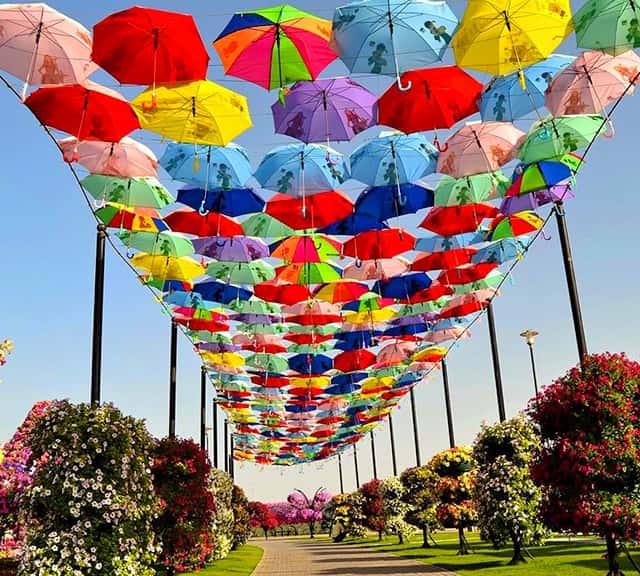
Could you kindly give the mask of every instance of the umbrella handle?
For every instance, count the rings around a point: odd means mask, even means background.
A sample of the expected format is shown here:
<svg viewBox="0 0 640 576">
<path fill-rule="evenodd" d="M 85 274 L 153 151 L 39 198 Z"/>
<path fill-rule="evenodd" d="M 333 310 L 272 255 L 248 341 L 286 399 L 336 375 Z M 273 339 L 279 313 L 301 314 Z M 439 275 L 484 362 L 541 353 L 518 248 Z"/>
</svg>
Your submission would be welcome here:
<svg viewBox="0 0 640 576">
<path fill-rule="evenodd" d="M 449 148 L 449 143 L 445 142 L 444 146 L 441 145 L 440 141 L 436 135 L 433 142 L 437 149 L 439 153 L 443 153 L 447 151 Z"/>
<path fill-rule="evenodd" d="M 354 264 L 356 267 L 357 268 L 362 268 L 363 264 L 362 260 L 361 260 L 358 258 L 356 258 Z"/>
<path fill-rule="evenodd" d="M 128 247 L 126 251 L 126 256 L 128 259 L 132 259 L 133 258 L 135 254 L 132 248 L 130 247 Z"/>
<path fill-rule="evenodd" d="M 74 148 L 70 157 L 68 156 L 63 152 L 62 154 L 64 162 L 69 163 L 77 162 L 79 158 L 77 148 Z"/>
<path fill-rule="evenodd" d="M 397 79 L 397 86 L 400 91 L 405 92 L 411 89 L 412 85 L 412 81 L 410 79 L 407 84 L 408 85 L 403 86 L 402 83 L 400 76 L 398 76 Z"/>
<path fill-rule="evenodd" d="M 157 94 L 153 93 L 151 98 L 151 102 L 144 102 L 144 100 L 141 104 L 143 111 L 150 111 L 156 108 L 157 108 L 157 100 L 156 95 Z"/>
<path fill-rule="evenodd" d="M 200 206 L 198 210 L 198 213 L 203 216 L 207 216 L 210 212 L 210 210 L 205 209 L 205 202 L 203 201 Z"/>
<path fill-rule="evenodd" d="M 612 122 L 608 117 L 606 125 L 607 127 L 607 132 L 603 133 L 602 136 L 607 139 L 609 139 L 613 138 L 615 134 L 615 130 L 614 126 Z"/>
<path fill-rule="evenodd" d="M 215 242 L 218 247 L 224 247 L 225 245 L 225 241 L 222 241 L 218 238 L 220 237 L 216 237 L 216 241 Z"/>
<path fill-rule="evenodd" d="M 106 205 L 106 201 L 104 197 L 99 200 L 94 200 L 93 203 L 96 210 L 104 208 Z"/>
</svg>

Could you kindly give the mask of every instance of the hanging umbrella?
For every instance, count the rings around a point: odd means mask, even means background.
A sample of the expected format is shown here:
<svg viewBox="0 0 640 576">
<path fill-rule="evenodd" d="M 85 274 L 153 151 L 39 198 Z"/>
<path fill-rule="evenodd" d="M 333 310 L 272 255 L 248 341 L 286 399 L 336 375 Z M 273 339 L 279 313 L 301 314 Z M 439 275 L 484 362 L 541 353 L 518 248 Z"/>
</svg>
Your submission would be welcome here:
<svg viewBox="0 0 640 576">
<path fill-rule="evenodd" d="M 373 325 L 385 322 L 395 317 L 396 313 L 391 307 L 386 307 L 378 310 L 369 310 L 361 312 L 352 312 L 344 314 L 344 329 L 347 329 L 347 325 L 351 325 L 356 326 L 362 324 L 368 324 Z"/>
<path fill-rule="evenodd" d="M 494 172 L 514 158 L 516 154 L 518 145 L 525 135 L 511 123 L 503 122 L 469 122 L 446 140 L 445 150 L 438 156 L 437 171 L 457 178 L 489 172 Z"/>
<path fill-rule="evenodd" d="M 305 285 L 314 284 L 321 284 L 341 279 L 341 269 L 335 265 L 333 265 L 329 262 L 321 262 L 319 263 L 294 263 L 276 268 L 276 278 L 282 282 L 286 282 Z"/>
<path fill-rule="evenodd" d="M 334 368 L 343 372 L 355 372 L 366 369 L 376 362 L 376 355 L 365 349 L 360 350 L 346 351 L 341 353 L 334 357 L 333 364 Z"/>
<path fill-rule="evenodd" d="M 125 230 L 117 234 L 120 239 L 127 247 L 156 255 L 179 257 L 186 256 L 194 254 L 194 247 L 191 241 L 186 237 L 178 233 L 166 231 L 156 233 L 152 232 L 130 232 Z"/>
<path fill-rule="evenodd" d="M 324 342 L 326 343 L 300 344 L 294 344 L 290 345 L 287 351 L 290 353 L 317 354 L 324 352 L 329 352 L 333 350 L 334 346 L 330 343 Z"/>
<path fill-rule="evenodd" d="M 5 4 L 0 7 L 0 24 L 2 31 L 2 44 L 0 48 L 0 68 L 25 81 L 22 93 L 23 101 L 28 86 L 38 84 L 82 84 L 96 67 L 91 61 L 92 40 L 89 31 L 79 23 L 43 3 L 31 4 Z"/>
<path fill-rule="evenodd" d="M 160 160 L 160 164 L 172 178 L 200 188 L 228 190 L 234 188 L 243 188 L 252 175 L 252 171 L 247 152 L 244 148 L 233 143 L 222 146 L 200 146 L 175 142 L 170 142 Z"/>
<path fill-rule="evenodd" d="M 429 254 L 425 254 L 415 259 L 411 265 L 411 271 L 417 271 L 444 270 L 457 267 L 471 262 L 472 256 L 476 253 L 476 249 L 472 248 L 461 248 L 442 252 L 436 252 Z"/>
<path fill-rule="evenodd" d="M 434 301 L 436 301 L 442 297 L 450 295 L 454 293 L 453 289 L 448 286 L 433 282 L 431 286 L 428 288 L 415 293 L 409 298 L 400 299 L 401 302 L 407 302 L 412 304 L 419 303 L 424 303 Z"/>
<path fill-rule="evenodd" d="M 309 314 L 316 315 L 336 315 L 340 313 L 340 309 L 338 305 L 326 301 L 313 299 L 304 302 L 300 302 L 284 306 L 282 309 L 282 314 L 297 315 Z"/>
<path fill-rule="evenodd" d="M 293 198 L 285 194 L 275 194 L 266 204 L 265 212 L 269 215 L 288 226 L 296 230 L 304 230 L 316 228 L 319 233 L 333 234 L 327 230 L 332 229 L 331 225 L 347 217 L 353 213 L 353 205 L 350 199 L 344 192 L 337 190 L 320 192 L 306 198 Z"/>
<path fill-rule="evenodd" d="M 504 196 L 510 182 L 501 171 L 497 171 L 456 178 L 446 175 L 441 178 L 435 190 L 434 205 L 439 206 L 450 206 L 484 202 Z"/>
<path fill-rule="evenodd" d="M 264 204 L 264 200 L 251 189 L 247 188 L 235 189 L 217 189 L 211 190 L 196 188 L 185 188 L 178 191 L 177 202 L 187 205 L 203 214 L 210 212 L 216 212 L 230 216 L 237 216 L 262 211 Z"/>
<path fill-rule="evenodd" d="M 409 342 L 398 342 L 386 346 L 378 353 L 376 358 L 377 362 L 377 366 L 398 364 L 409 360 L 416 350 L 417 346 L 415 343 Z"/>
<path fill-rule="evenodd" d="M 438 207 L 431 210 L 425 219 L 421 222 L 419 226 L 442 236 L 451 236 L 466 232 L 473 232 L 477 230 L 482 220 L 496 216 L 498 212 L 497 208 L 489 204 L 480 203 L 456 206 Z"/>
<path fill-rule="evenodd" d="M 271 280 L 275 277 L 275 271 L 271 265 L 260 260 L 249 262 L 210 262 L 207 266 L 206 273 L 213 278 L 231 283 L 252 285 Z"/>
<path fill-rule="evenodd" d="M 368 285 L 351 281 L 342 281 L 340 282 L 333 282 L 319 287 L 314 293 L 314 297 L 323 300 L 334 303 L 350 302 L 359 298 L 368 291 Z"/>
<path fill-rule="evenodd" d="M 284 105 L 279 101 L 271 106 L 276 133 L 287 135 L 307 143 L 316 142 L 350 141 L 354 136 L 375 124 L 375 115 L 376 97 L 365 88 L 350 78 L 341 77 L 296 82 L 288 91 Z"/>
<path fill-rule="evenodd" d="M 484 277 L 469 283 L 463 284 L 457 284 L 451 287 L 454 289 L 454 295 L 466 294 L 487 288 L 497 288 L 501 286 L 505 278 L 505 274 L 500 273 L 496 268 L 488 273 L 489 274 Z"/>
<path fill-rule="evenodd" d="M 125 178 L 134 177 L 157 177 L 157 168 L 158 162 L 154 153 L 146 146 L 129 137 L 125 136 L 120 142 L 79 141 L 74 137 L 65 138 L 57 141 L 66 162 L 76 161 L 91 173 L 114 176 Z"/>
<path fill-rule="evenodd" d="M 377 230 L 360 233 L 343 244 L 343 255 L 365 260 L 371 259 L 390 258 L 414 249 L 415 241 L 415 237 L 408 233 L 407 231 L 400 228 L 394 228 L 386 230 Z"/>
<path fill-rule="evenodd" d="M 124 178 L 94 174 L 90 174 L 81 181 L 82 185 L 92 197 L 101 202 L 119 203 L 129 206 L 135 206 L 151 208 L 162 208 L 172 203 L 174 199 L 166 188 L 154 177 Z"/>
<path fill-rule="evenodd" d="M 539 216 L 532 212 L 522 212 L 508 216 L 500 215 L 491 223 L 491 240 L 497 240 L 519 236 L 534 232 L 541 228 L 544 222 Z"/>
<path fill-rule="evenodd" d="M 137 115 L 142 128 L 179 142 L 212 145 L 227 145 L 236 137 L 251 127 L 252 123 L 246 97 L 208 80 L 199 80 L 185 83 L 159 85 L 155 91 L 155 106 L 149 107 L 149 103 L 154 100 L 153 89 L 147 89 L 134 98 L 131 104 Z"/>
<path fill-rule="evenodd" d="M 496 295 L 496 291 L 492 289 L 487 289 L 475 292 L 454 297 L 449 303 L 447 307 L 440 312 L 440 318 L 444 319 L 449 318 L 461 318 L 483 310 L 488 306 L 492 298 Z"/>
<path fill-rule="evenodd" d="M 31 93 L 24 102 L 43 125 L 69 133 L 79 140 L 92 140 L 116 142 L 140 126 L 138 119 L 128 101 L 117 92 L 85 79 L 84 84 L 73 84 L 54 86 L 45 86 Z M 76 160 L 75 149 L 70 159 Z"/>
<path fill-rule="evenodd" d="M 143 253 L 139 253 L 132 257 L 130 261 L 133 267 L 145 269 L 156 279 L 167 280 L 177 280 L 190 281 L 199 276 L 204 275 L 204 267 L 199 263 L 191 258 L 185 257 L 176 258 L 174 257 L 156 256 Z"/>
<path fill-rule="evenodd" d="M 520 259 L 526 254 L 530 242 L 530 238 L 526 236 L 520 236 L 517 238 L 505 238 L 492 243 L 485 247 L 480 249 L 472 256 L 471 260 L 473 263 L 490 262 L 500 264 L 511 260 Z"/>
<path fill-rule="evenodd" d="M 289 5 L 282 5 L 259 10 L 236 13 L 214 42 L 213 45 L 221 59 L 226 74 L 244 79 L 259 85 L 268 90 L 280 88 L 299 80 L 313 80 L 329 64 L 337 57 L 328 44 L 332 23 Z"/>
<path fill-rule="evenodd" d="M 581 48 L 599 50 L 615 55 L 623 53 L 634 48 L 640 47 L 640 31 L 638 27 L 640 16 L 640 8 L 637 3 L 626 0 L 588 0 L 574 14 L 573 19 L 577 46 Z"/>
<path fill-rule="evenodd" d="M 565 201 L 574 197 L 570 184 L 558 184 L 532 193 L 528 193 L 521 195 L 505 197 L 502 202 L 499 209 L 502 214 L 510 216 L 518 212 L 533 211 L 548 203 Z"/>
<path fill-rule="evenodd" d="M 531 4 L 530 0 L 470 0 L 467 4 L 460 26 L 452 42 L 455 61 L 458 66 L 496 75 L 502 75 L 518 70 L 522 75 L 522 69 L 547 58 L 572 30 L 571 9 L 569 0 Z M 486 57 L 489 53 L 494 57 Z"/>
<path fill-rule="evenodd" d="M 255 296 L 270 302 L 285 304 L 291 304 L 304 301 L 311 298 L 311 293 L 307 286 L 277 281 L 271 281 L 269 282 L 261 283 L 254 286 L 254 292 Z"/>
<path fill-rule="evenodd" d="M 245 350 L 250 350 L 263 353 L 276 354 L 286 352 L 287 349 L 279 336 L 270 334 L 254 334 L 250 335 L 241 333 L 236 333 L 232 339 L 233 343 L 240 346 Z M 269 386 L 278 386 L 277 382 L 270 382 Z M 266 387 L 266 381 L 268 377 L 260 384 Z"/>
<path fill-rule="evenodd" d="M 226 283 L 215 281 L 205 281 L 193 285 L 193 293 L 198 294 L 202 299 L 213 302 L 217 302 L 223 304 L 228 304 L 234 301 L 248 300 L 253 295 L 250 291 L 237 286 L 232 286 Z M 172 301 L 171 294 L 167 301 Z"/>
<path fill-rule="evenodd" d="M 211 213 L 204 215 L 195 210 L 188 208 L 175 210 L 163 218 L 165 222 L 173 231 L 187 233 L 202 237 L 208 237 L 213 236 L 224 237 L 243 236 L 243 231 L 241 225 L 234 219 L 222 214 Z"/>
<path fill-rule="evenodd" d="M 521 75 L 517 72 L 511 73 L 504 76 L 496 76 L 484 87 L 479 104 L 482 121 L 511 121 L 523 117 L 544 106 L 546 93 L 549 88 L 554 76 L 573 62 L 574 57 L 557 54 L 554 54 L 540 62 L 527 67 L 521 71 L 525 81 L 525 90 L 522 86 Z"/>
<path fill-rule="evenodd" d="M 373 286 L 372 291 L 378 293 L 381 297 L 390 298 L 407 299 L 418 292 L 427 289 L 431 284 L 431 279 L 423 272 L 414 272 L 397 277 L 385 280 L 378 280 Z"/>
<path fill-rule="evenodd" d="M 380 186 L 367 188 L 356 198 L 355 209 L 355 214 L 360 214 L 371 217 L 379 221 L 385 220 L 403 215 L 415 213 L 421 209 L 433 206 L 434 198 L 433 191 L 420 185 L 412 184 L 402 184 L 398 186 Z"/>
<path fill-rule="evenodd" d="M 276 244 L 274 249 L 272 246 L 271 256 L 274 258 L 280 258 L 290 263 L 321 262 L 340 255 L 341 251 L 341 243 L 323 234 L 305 236 L 291 236 Z"/>
<path fill-rule="evenodd" d="M 275 354 L 261 353 L 256 353 L 246 358 L 246 365 L 250 366 L 269 372 L 284 372 L 288 370 L 289 366 L 287 359 Z"/>
<path fill-rule="evenodd" d="M 438 276 L 437 281 L 443 284 L 453 285 L 464 284 L 468 284 L 483 279 L 492 271 L 497 268 L 498 264 L 494 262 L 483 262 L 478 264 L 469 264 L 453 269 L 445 270 Z"/>
<path fill-rule="evenodd" d="M 168 227 L 156 210 L 149 208 L 133 207 L 129 207 L 122 204 L 112 203 L 107 203 L 102 207 L 95 211 L 96 217 L 109 228 L 120 228 L 124 230 L 147 232 L 159 232 L 168 230 Z"/>
<path fill-rule="evenodd" d="M 529 164 L 519 164 L 514 170 L 512 178 L 513 182 L 504 196 L 515 196 L 548 189 L 555 185 L 569 183 L 584 163 L 583 159 L 578 155 L 571 153 L 548 160 L 537 161 Z"/>
<path fill-rule="evenodd" d="M 388 228 L 388 225 L 370 216 L 355 213 L 351 210 L 347 211 L 346 209 L 342 212 L 348 215 L 331 223 L 317 230 L 322 233 L 334 235 L 349 236 L 372 230 L 383 230 Z"/>
<path fill-rule="evenodd" d="M 330 357 L 320 354 L 299 354 L 291 357 L 288 361 L 290 369 L 301 374 L 310 374 L 317 375 L 325 373 L 333 368 L 333 361 Z"/>
<path fill-rule="evenodd" d="M 266 314 L 278 314 L 281 310 L 281 305 L 257 299 L 252 299 L 252 300 L 237 302 L 231 302 L 230 307 L 235 311 L 241 313 Z"/>
<path fill-rule="evenodd" d="M 334 15 L 331 45 L 350 71 L 395 76 L 399 85 L 407 91 L 412 85 L 400 85 L 400 75 L 403 71 L 420 68 L 441 60 L 458 25 L 458 20 L 445 2 L 423 2 L 415 0 L 370 0 L 352 2 L 348 5 L 337 8 Z"/>
<path fill-rule="evenodd" d="M 268 214 L 264 213 L 257 213 L 250 216 L 242 222 L 242 229 L 247 236 L 253 236 L 261 238 L 276 238 L 294 235 L 294 230 Z"/>
<path fill-rule="evenodd" d="M 405 258 L 398 257 L 373 260 L 364 260 L 351 263 L 344 268 L 343 277 L 347 279 L 365 281 L 398 276 L 409 270 L 409 263 Z"/>
<path fill-rule="evenodd" d="M 363 312 L 379 310 L 395 303 L 394 299 L 383 298 L 374 292 L 366 292 L 356 299 L 343 305 L 343 310 L 349 310 L 357 312 Z"/>
<path fill-rule="evenodd" d="M 415 250 L 430 253 L 435 252 L 439 252 L 468 247 L 478 242 L 484 241 L 484 238 L 480 239 L 475 232 L 470 233 L 458 234 L 454 236 L 444 236 L 436 235 L 428 237 L 418 238 L 416 241 Z"/>
<path fill-rule="evenodd" d="M 209 321 L 224 321 L 229 319 L 228 315 L 221 312 L 220 308 L 215 310 L 202 307 L 177 307 L 172 310 L 172 314 L 183 319 L 195 319 Z"/>
<path fill-rule="evenodd" d="M 268 246 L 262 241 L 256 238 L 238 236 L 229 238 L 223 237 L 213 237 L 195 238 L 192 243 L 196 253 L 221 261 L 238 262 L 249 262 L 268 257 L 269 253 Z"/>
</svg>

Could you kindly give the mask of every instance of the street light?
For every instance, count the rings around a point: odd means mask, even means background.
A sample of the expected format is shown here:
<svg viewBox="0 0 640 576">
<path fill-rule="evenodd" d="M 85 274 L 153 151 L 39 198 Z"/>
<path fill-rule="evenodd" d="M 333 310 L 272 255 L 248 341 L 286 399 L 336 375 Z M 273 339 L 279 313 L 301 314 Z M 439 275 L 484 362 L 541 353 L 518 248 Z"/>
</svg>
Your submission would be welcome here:
<svg viewBox="0 0 640 576">
<path fill-rule="evenodd" d="M 539 333 L 532 329 L 528 329 L 519 335 L 524 338 L 529 348 L 532 370 L 534 385 L 535 393 L 537 397 L 538 394 L 538 385 L 534 352 L 535 337 L 539 335 Z"/>
</svg>

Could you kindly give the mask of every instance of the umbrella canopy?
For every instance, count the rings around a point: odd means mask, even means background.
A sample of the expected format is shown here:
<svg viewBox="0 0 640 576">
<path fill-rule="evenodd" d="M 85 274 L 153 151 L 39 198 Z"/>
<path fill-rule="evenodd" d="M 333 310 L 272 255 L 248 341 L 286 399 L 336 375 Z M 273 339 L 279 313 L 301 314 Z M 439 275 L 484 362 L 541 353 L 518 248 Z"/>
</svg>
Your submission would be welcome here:
<svg viewBox="0 0 640 576">
<path fill-rule="evenodd" d="M 347 217 L 353 213 L 353 205 L 350 198 L 343 192 L 336 189 L 317 193 L 305 198 L 293 198 L 285 194 L 277 194 L 267 201 L 265 211 L 269 215 L 293 229 L 299 230 L 318 228 L 321 233 L 332 234 L 333 224 Z"/>
<path fill-rule="evenodd" d="M 296 82 L 287 93 L 284 107 L 280 101 L 273 104 L 272 109 L 275 131 L 292 137 L 307 143 L 314 142 L 346 141 L 375 124 L 375 115 L 376 97 L 365 88 L 350 78 L 341 77 Z"/>
<path fill-rule="evenodd" d="M 168 231 L 158 232 L 130 232 L 125 230 L 117 235 L 127 247 L 151 254 L 177 257 L 186 256 L 194 254 L 194 247 L 191 241 L 186 237 L 178 233 Z"/>
<path fill-rule="evenodd" d="M 362 349 L 363 350 L 346 351 L 341 353 L 334 357 L 333 362 L 334 368 L 343 372 L 354 372 L 367 369 L 376 362 L 376 355 L 368 350 Z"/>
<path fill-rule="evenodd" d="M 218 189 L 210 190 L 198 188 L 186 188 L 178 191 L 177 201 L 197 210 L 202 214 L 210 212 L 215 212 L 231 216 L 237 216 L 262 211 L 264 204 L 264 200 L 251 189 L 247 188 L 235 189 Z"/>
<path fill-rule="evenodd" d="M 530 238 L 526 236 L 520 236 L 517 238 L 504 238 L 485 247 L 480 249 L 472 256 L 471 260 L 473 263 L 490 262 L 501 264 L 508 261 L 522 258 L 527 251 L 530 242 Z"/>
<path fill-rule="evenodd" d="M 448 270 L 443 271 L 438 277 L 438 281 L 443 284 L 455 285 L 462 284 L 468 284 L 484 278 L 499 265 L 490 261 L 477 264 L 471 264 Z"/>
<path fill-rule="evenodd" d="M 408 299 L 415 294 L 430 287 L 432 280 L 423 272 L 414 272 L 397 277 L 385 280 L 377 280 L 371 291 L 378 293 L 381 297 L 388 298 Z"/>
<path fill-rule="evenodd" d="M 414 249 L 415 241 L 415 237 L 408 233 L 407 231 L 400 228 L 393 228 L 386 230 L 375 230 L 361 233 L 344 243 L 343 248 L 343 254 L 358 259 L 364 260 L 386 258 L 390 258 Z"/>
<path fill-rule="evenodd" d="M 351 236 L 363 232 L 374 230 L 380 230 L 387 229 L 388 225 L 372 217 L 365 215 L 356 213 L 352 213 L 352 210 L 348 212 L 344 209 L 344 217 L 341 218 L 319 229 L 319 232 L 335 235 L 346 236 Z"/>
<path fill-rule="evenodd" d="M 275 354 L 261 353 L 256 353 L 246 358 L 246 365 L 255 367 L 268 372 L 285 372 L 288 370 L 289 366 L 287 359 Z"/>
<path fill-rule="evenodd" d="M 341 246 L 340 242 L 322 234 L 291 236 L 276 244 L 275 248 L 272 248 L 271 257 L 282 259 L 290 263 L 321 262 L 341 255 Z"/>
<path fill-rule="evenodd" d="M 420 256 L 414 260 L 411 266 L 411 271 L 419 271 L 442 270 L 453 268 L 471 262 L 472 256 L 476 253 L 476 249 L 472 248 L 462 248 L 441 252 L 436 252 Z"/>
<path fill-rule="evenodd" d="M 416 350 L 417 348 L 417 344 L 410 342 L 400 342 L 386 345 L 377 355 L 377 365 L 389 365 L 398 364 L 409 360 Z"/>
<path fill-rule="evenodd" d="M 307 286 L 300 285 L 279 281 L 272 281 L 261 283 L 254 286 L 254 292 L 255 296 L 270 302 L 285 304 L 292 304 L 304 301 L 311 298 L 311 293 Z"/>
<path fill-rule="evenodd" d="M 163 218 L 165 222 L 173 231 L 191 234 L 202 237 L 219 236 L 225 237 L 242 236 L 243 232 L 241 225 L 234 219 L 222 214 L 210 213 L 204 215 L 195 210 L 188 208 L 175 210 Z"/>
<path fill-rule="evenodd" d="M 355 204 L 355 213 L 372 217 L 379 221 L 385 220 L 407 214 L 412 214 L 421 209 L 433 206 L 434 200 L 433 191 L 425 187 L 414 184 L 401 184 L 397 186 L 378 186 L 365 189 L 358 197 Z"/>
<path fill-rule="evenodd" d="M 357 312 L 363 312 L 379 310 L 395 303 L 393 299 L 383 298 L 374 292 L 366 292 L 357 299 L 347 303 L 343 306 L 343 310 L 349 310 Z"/>
<path fill-rule="evenodd" d="M 281 222 L 269 214 L 263 213 L 257 213 L 250 216 L 242 222 L 242 229 L 247 236 L 253 236 L 261 238 L 274 238 L 290 236 L 294 234 L 294 230 Z"/>
<path fill-rule="evenodd" d="M 307 285 L 312 284 L 321 284 L 341 279 L 341 269 L 338 267 L 327 262 L 323 262 L 317 263 L 313 262 L 311 263 L 293 263 L 276 268 L 276 277 L 282 282 Z"/>
<path fill-rule="evenodd" d="M 288 361 L 290 369 L 296 372 L 304 374 L 310 374 L 317 375 L 325 373 L 333 368 L 333 359 L 327 356 L 319 354 L 299 354 L 291 357 Z"/>
<path fill-rule="evenodd" d="M 334 282 L 321 286 L 315 291 L 314 296 L 321 300 L 325 300 L 332 303 L 337 303 L 350 302 L 358 299 L 359 297 L 368 292 L 368 285 L 351 281 L 343 281 L 341 282 Z"/>
<path fill-rule="evenodd" d="M 196 253 L 222 261 L 237 262 L 249 262 L 270 256 L 267 244 L 256 238 L 238 236 L 229 238 L 216 236 L 216 237 L 195 238 L 192 243 Z"/>
<path fill-rule="evenodd" d="M 271 280 L 275 277 L 275 271 L 271 265 L 261 260 L 257 260 L 252 262 L 211 262 L 207 265 L 206 274 L 216 279 L 225 281 L 229 283 L 252 285 Z"/>
<path fill-rule="evenodd" d="M 130 261 L 134 267 L 149 271 L 152 277 L 157 280 L 175 280 L 190 281 L 204 274 L 204 268 L 199 262 L 187 257 L 183 257 L 177 258 L 169 256 L 162 256 L 139 253 L 134 256 Z"/>
<path fill-rule="evenodd" d="M 82 185 L 93 198 L 102 202 L 119 203 L 128 206 L 137 206 L 149 208 L 162 208 L 172 203 L 174 199 L 166 188 L 154 177 L 126 178 L 96 174 L 90 174 L 81 181 Z"/>
<path fill-rule="evenodd" d="M 420 227 L 424 228 L 442 236 L 451 236 L 466 232 L 473 232 L 477 230 L 482 220 L 496 216 L 498 212 L 497 207 L 484 203 L 475 203 L 456 206 L 438 207 L 432 209 L 424 220 L 420 223 Z"/>
<path fill-rule="evenodd" d="M 150 232 L 158 232 L 168 230 L 168 227 L 156 210 L 149 208 L 133 207 L 129 207 L 122 204 L 110 203 L 107 202 L 104 206 L 95 211 L 96 217 L 108 227 L 113 228 L 119 228 L 124 230 Z"/>
<path fill-rule="evenodd" d="M 521 212 L 509 216 L 501 215 L 494 220 L 491 225 L 492 230 L 491 235 L 491 240 L 497 240 L 519 236 L 537 231 L 541 227 L 544 222 L 539 216 L 532 212 Z"/>
<path fill-rule="evenodd" d="M 232 286 L 226 283 L 215 281 L 206 281 L 195 284 L 189 299 L 193 301 L 193 297 L 197 294 L 202 299 L 213 302 L 217 302 L 223 304 L 228 304 L 234 301 L 249 300 L 252 295 L 251 291 L 236 286 Z M 166 301 L 174 301 L 171 294 Z"/>
<path fill-rule="evenodd" d="M 347 279 L 365 281 L 398 276 L 408 271 L 409 267 L 409 262 L 403 258 L 397 257 L 388 258 L 369 260 L 363 260 L 351 263 L 344 268 L 343 277 Z"/>
<path fill-rule="evenodd" d="M 330 22 L 288 5 L 281 5 L 259 10 L 236 13 L 214 42 L 213 45 L 221 59 L 226 74 L 247 80 L 269 90 L 282 87 L 299 80 L 313 80 L 330 63 L 337 57 L 328 44 L 331 28 Z"/>
<path fill-rule="evenodd" d="M 637 26 L 640 15 L 640 10 L 636 3 L 625 0 L 588 0 L 575 13 L 573 17 L 577 46 L 586 49 L 601 50 L 614 55 L 620 54 L 634 48 L 640 47 L 640 31 Z"/>
<path fill-rule="evenodd" d="M 434 205 L 439 206 L 449 206 L 483 202 L 503 197 L 510 183 L 501 171 L 495 171 L 457 178 L 445 175 L 440 180 L 435 190 Z"/>
<path fill-rule="evenodd" d="M 228 144 L 236 137 L 252 126 L 247 100 L 244 96 L 208 80 L 199 80 L 185 83 L 159 85 L 155 91 L 156 106 L 150 107 L 148 103 L 154 99 L 153 89 L 147 89 L 133 99 L 131 105 L 138 117 L 142 128 L 180 142 L 221 146 Z"/>
</svg>

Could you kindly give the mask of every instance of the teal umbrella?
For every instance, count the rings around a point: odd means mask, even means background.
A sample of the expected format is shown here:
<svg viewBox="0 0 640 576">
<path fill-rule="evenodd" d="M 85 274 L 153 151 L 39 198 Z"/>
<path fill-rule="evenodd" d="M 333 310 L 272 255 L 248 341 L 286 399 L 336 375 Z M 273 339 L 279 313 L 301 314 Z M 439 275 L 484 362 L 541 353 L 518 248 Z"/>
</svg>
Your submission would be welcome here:
<svg viewBox="0 0 640 576">
<path fill-rule="evenodd" d="M 208 264 L 206 271 L 207 275 L 219 280 L 237 284 L 253 285 L 271 280 L 275 277 L 275 272 L 273 267 L 269 264 L 260 260 L 252 262 L 212 262 Z"/>
<path fill-rule="evenodd" d="M 640 47 L 640 5 L 636 2 L 628 0 L 588 0 L 580 9 L 575 12 L 573 18 L 577 46 L 581 48 L 599 50 L 615 55 L 621 54 L 631 49 Z"/>
<path fill-rule="evenodd" d="M 101 207 L 107 202 L 121 204 L 126 206 L 156 208 L 163 208 L 176 200 L 163 185 L 154 177 L 123 178 L 98 174 L 90 174 L 81 181 L 82 187 L 95 199 L 101 203 Z"/>
<path fill-rule="evenodd" d="M 510 184 L 509 180 L 500 170 L 492 173 L 484 173 L 458 178 L 454 178 L 448 175 L 444 175 L 439 182 L 435 190 L 434 206 L 449 206 L 483 202 L 503 197 Z"/>
</svg>

